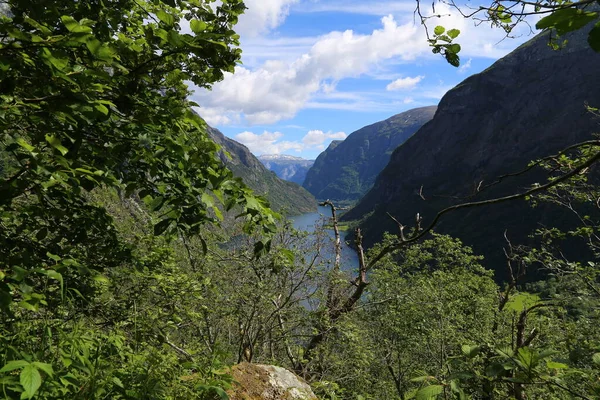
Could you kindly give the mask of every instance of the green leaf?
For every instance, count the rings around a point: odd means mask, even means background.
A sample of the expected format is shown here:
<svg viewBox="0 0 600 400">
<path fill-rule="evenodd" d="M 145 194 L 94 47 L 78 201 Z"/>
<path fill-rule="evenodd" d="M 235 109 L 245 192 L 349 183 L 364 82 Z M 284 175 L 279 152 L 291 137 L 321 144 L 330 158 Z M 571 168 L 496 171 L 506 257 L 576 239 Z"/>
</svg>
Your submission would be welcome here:
<svg viewBox="0 0 600 400">
<path fill-rule="evenodd" d="M 157 211 L 161 209 L 165 202 L 165 198 L 163 196 L 159 196 L 155 198 L 150 202 L 149 207 L 151 211 Z"/>
<path fill-rule="evenodd" d="M 121 380 L 117 377 L 113 377 L 112 379 L 113 383 L 119 387 L 124 389 L 124 386 Z"/>
<path fill-rule="evenodd" d="M 68 149 L 66 147 L 62 146 L 60 139 L 54 136 L 50 135 L 46 134 L 48 135 L 45 135 L 46 141 L 54 148 L 60 152 L 63 156 L 67 154 L 68 153 Z"/>
<path fill-rule="evenodd" d="M 7 372 L 23 368 L 29 365 L 30 365 L 30 363 L 24 360 L 16 360 L 8 362 L 4 367 L 0 368 L 0 372 Z"/>
<path fill-rule="evenodd" d="M 169 26 L 173 26 L 175 22 L 175 18 L 170 14 L 166 12 L 163 10 L 159 10 L 156 14 L 157 17 L 164 23 Z"/>
<path fill-rule="evenodd" d="M 51 364 L 38 362 L 33 362 L 32 365 L 33 365 L 39 370 L 41 370 L 51 377 L 53 376 L 53 372 L 54 372 Z"/>
<path fill-rule="evenodd" d="M 101 274 L 97 274 L 93 276 L 93 280 L 97 282 L 106 284 L 110 283 L 110 280 L 105 276 Z"/>
<path fill-rule="evenodd" d="M 450 30 L 446 32 L 449 37 L 453 39 L 454 39 L 459 36 L 460 32 L 460 30 L 456 29 L 450 29 Z"/>
<path fill-rule="evenodd" d="M 214 388 L 215 393 L 219 396 L 221 400 L 228 400 L 230 399 L 228 395 L 222 388 L 218 387 L 214 387 L 213 390 Z"/>
<path fill-rule="evenodd" d="M 72 17 L 67 15 L 61 17 L 62 22 L 69 31 L 73 33 L 92 33 L 91 26 L 87 26 L 94 22 L 87 19 L 81 20 L 86 24 L 81 24 Z"/>
<path fill-rule="evenodd" d="M 64 297 L 64 285 L 63 276 L 58 272 L 54 270 L 48 270 L 47 269 L 46 274 L 49 278 L 57 280 L 60 284 L 61 290 L 61 297 Z"/>
<path fill-rule="evenodd" d="M 53 254 L 49 252 L 47 252 L 46 255 L 48 257 L 56 262 L 58 262 L 62 260 L 62 258 L 60 256 Z"/>
<path fill-rule="evenodd" d="M 507 370 L 503 364 L 499 363 L 493 363 L 489 365 L 488 365 L 485 370 L 486 375 L 493 377 L 503 376 L 506 374 L 506 370 Z"/>
<path fill-rule="evenodd" d="M 560 9 L 545 17 L 536 23 L 536 29 L 547 29 L 554 28 L 559 36 L 561 36 L 567 33 L 581 28 L 598 17 L 598 12 L 591 12 L 572 7 L 570 8 Z"/>
<path fill-rule="evenodd" d="M 28 398 L 31 398 L 37 391 L 41 385 L 42 381 L 41 376 L 38 370 L 34 366 L 30 364 L 23 368 L 20 374 L 20 383 L 22 387 L 23 387 Z"/>
<path fill-rule="evenodd" d="M 447 46 L 447 50 L 455 54 L 457 54 L 461 51 L 461 47 L 459 44 L 455 43 Z"/>
<path fill-rule="evenodd" d="M 442 35 L 445 31 L 445 28 L 443 26 L 439 26 L 439 25 L 434 28 L 434 34 L 440 36 L 438 35 Z"/>
<path fill-rule="evenodd" d="M 469 358 L 473 358 L 479 353 L 481 349 L 480 347 L 475 345 L 476 346 L 463 345 L 461 348 L 463 354 Z"/>
<path fill-rule="evenodd" d="M 567 369 L 569 368 L 568 365 L 567 365 L 563 363 L 551 361 L 547 361 L 546 364 L 548 368 L 553 369 Z"/>
<path fill-rule="evenodd" d="M 197 20 L 191 20 L 190 22 L 190 26 L 192 30 L 195 34 L 198 34 L 202 32 L 207 28 L 207 24 L 203 21 Z"/>
<path fill-rule="evenodd" d="M 439 394 L 443 393 L 444 389 L 444 386 L 440 385 L 431 385 L 425 387 L 421 389 L 416 393 L 415 398 L 417 400 L 426 400 L 435 399 Z"/>
<path fill-rule="evenodd" d="M 22 138 L 18 138 L 16 141 L 17 144 L 28 151 L 32 151 L 36 149 L 32 146 L 28 143 Z"/>
<path fill-rule="evenodd" d="M 98 104 L 98 103 L 94 105 L 94 108 L 98 111 L 105 115 L 108 115 L 109 109 L 105 106 L 102 104 Z"/>
<path fill-rule="evenodd" d="M 600 353 L 595 353 L 592 357 L 592 361 L 597 365 L 600 366 Z"/>
<path fill-rule="evenodd" d="M 588 35 L 588 43 L 593 50 L 597 52 L 600 52 L 600 22 L 599 22 L 594 25 L 594 26 L 590 31 Z"/>
<path fill-rule="evenodd" d="M 170 225 L 172 221 L 172 219 L 167 218 L 154 225 L 154 236 L 158 236 L 162 234 L 167 230 Z"/>
</svg>

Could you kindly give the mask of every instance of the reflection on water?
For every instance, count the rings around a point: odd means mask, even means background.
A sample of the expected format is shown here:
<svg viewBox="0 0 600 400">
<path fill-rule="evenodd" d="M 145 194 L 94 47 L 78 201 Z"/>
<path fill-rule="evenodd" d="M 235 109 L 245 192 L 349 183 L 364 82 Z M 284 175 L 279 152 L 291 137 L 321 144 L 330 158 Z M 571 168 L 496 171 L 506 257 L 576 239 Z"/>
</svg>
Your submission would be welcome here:
<svg viewBox="0 0 600 400">
<path fill-rule="evenodd" d="M 324 223 L 330 222 L 331 215 L 331 211 L 329 207 L 325 207 L 319 206 L 317 212 L 307 213 L 294 217 L 290 218 L 295 229 L 304 231 L 313 232 Z M 358 258 L 354 250 L 349 247 L 344 241 L 344 236 L 347 232 L 340 232 L 342 240 L 342 261 L 341 265 L 344 270 L 356 269 L 358 266 Z M 324 255 L 329 261 L 333 262 L 334 256 L 334 233 L 332 229 L 327 229 L 325 230 L 331 239 L 331 245 L 326 247 L 326 250 Z"/>
</svg>

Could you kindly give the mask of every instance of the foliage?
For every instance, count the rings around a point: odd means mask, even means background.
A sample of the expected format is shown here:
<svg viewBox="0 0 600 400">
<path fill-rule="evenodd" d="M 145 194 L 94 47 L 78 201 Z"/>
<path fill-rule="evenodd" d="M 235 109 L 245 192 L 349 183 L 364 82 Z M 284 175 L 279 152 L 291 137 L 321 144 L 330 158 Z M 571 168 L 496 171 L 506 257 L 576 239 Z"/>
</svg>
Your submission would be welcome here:
<svg viewBox="0 0 600 400">
<path fill-rule="evenodd" d="M 541 265 L 551 277 L 524 290 L 515 274 L 503 289 L 495 284 L 483 260 L 458 240 L 424 231 L 417 216 L 415 230 L 406 238 L 401 224 L 399 237 L 390 236 L 361 260 L 358 279 L 337 262 L 331 272 L 323 258 L 323 236 L 312 238 L 277 223 L 265 200 L 251 193 L 220 161 L 220 148 L 207 137 L 205 123 L 191 111 L 186 80 L 206 89 L 239 61 L 238 38 L 232 28 L 244 7 L 242 1 L 158 0 L 117 0 L 93 2 L 9 0 L 9 12 L 0 18 L 0 303 L 0 388 L 5 398 L 140 399 L 225 399 L 233 382 L 226 366 L 242 360 L 279 364 L 303 373 L 325 399 L 429 398 L 535 398 L 597 395 L 600 359 L 598 238 L 597 185 L 589 167 L 597 157 L 594 146 L 579 146 L 572 152 L 536 162 L 557 174 L 547 191 L 534 190 L 518 195 L 563 206 L 580 224 L 566 231 L 544 226 L 534 233 L 541 239 L 538 248 L 509 247 L 507 263 L 521 270 Z M 592 19 L 590 12 L 554 11 L 539 23 L 562 34 Z M 458 64 L 458 31 L 436 27 L 431 44 L 452 63 Z M 562 243 L 583 239 L 591 250 L 591 259 L 570 258 Z M 501 23 L 511 16 L 504 10 L 494 16 Z"/>
<path fill-rule="evenodd" d="M 206 250 L 204 224 L 220 221 L 223 210 L 235 209 L 244 221 L 243 232 L 250 233 L 256 226 L 267 237 L 274 231 L 275 216 L 264 199 L 256 196 L 228 171 L 217 157 L 218 146 L 207 137 L 205 122 L 191 111 L 186 80 L 206 89 L 234 67 L 240 56 L 238 37 L 232 29 L 244 7 L 242 1 L 230 0 L 216 5 L 209 1 L 153 1 L 119 0 L 99 2 L 56 2 L 9 0 L 7 14 L 0 17 L 0 132 L 0 299 L 1 384 L 5 397 L 38 398 L 202 398 L 201 390 L 177 380 L 189 367 L 182 366 L 179 359 L 186 351 L 171 342 L 166 331 L 191 310 L 173 311 L 186 294 L 197 301 L 201 298 L 202 278 L 186 279 L 186 265 L 176 262 L 177 249 L 164 240 L 184 236 L 197 241 Z M 114 204 L 129 202 L 142 229 L 124 230 L 122 221 L 115 220 Z M 209 368 L 215 356 L 203 360 L 196 369 Z M 268 249 L 270 241 L 257 241 L 257 250 Z"/>
<path fill-rule="evenodd" d="M 516 27 L 521 24 L 529 24 L 527 18 L 533 15 L 537 15 L 542 17 L 535 25 L 536 29 L 550 32 L 556 37 L 551 37 L 549 44 L 557 50 L 560 46 L 557 41 L 568 33 L 581 29 L 594 21 L 595 23 L 588 33 L 587 40 L 590 47 L 596 51 L 600 51 L 600 24 L 595 0 L 583 0 L 575 2 L 564 0 L 538 1 L 529 2 L 520 0 L 492 0 L 491 3 L 481 5 L 477 8 L 472 8 L 454 1 L 444 2 L 449 5 L 465 18 L 473 19 L 478 25 L 484 22 L 489 22 L 492 27 L 503 29 L 508 38 Z M 456 29 L 447 30 L 442 26 L 435 26 L 433 37 L 428 34 L 428 40 L 434 54 L 440 54 L 445 57 L 448 63 L 456 67 L 460 65 L 460 59 L 458 55 L 461 49 L 460 45 L 452 41 L 461 33 Z M 417 12 L 421 19 L 421 23 L 426 26 L 427 20 L 433 16 L 423 16 L 420 1 L 417 1 Z M 431 6 L 435 14 L 436 1 Z"/>
</svg>

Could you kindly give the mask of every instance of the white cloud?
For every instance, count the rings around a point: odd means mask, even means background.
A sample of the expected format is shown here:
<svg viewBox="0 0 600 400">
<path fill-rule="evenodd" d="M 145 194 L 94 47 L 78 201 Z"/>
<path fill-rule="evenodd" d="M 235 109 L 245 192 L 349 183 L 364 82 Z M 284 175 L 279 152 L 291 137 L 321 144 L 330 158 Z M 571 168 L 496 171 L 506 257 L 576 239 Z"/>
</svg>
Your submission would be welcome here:
<svg viewBox="0 0 600 400">
<path fill-rule="evenodd" d="M 239 17 L 239 21 L 235 28 L 236 31 L 243 36 L 255 36 L 266 32 L 279 26 L 285 19 L 289 13 L 289 9 L 291 5 L 298 2 L 298 0 L 245 0 L 245 4 L 247 8 L 244 14 Z"/>
<path fill-rule="evenodd" d="M 409 104 L 414 103 L 414 99 L 410 97 L 406 97 L 405 99 L 404 97 L 403 103 L 405 104 Z"/>
<path fill-rule="evenodd" d="M 293 118 L 301 108 L 351 108 L 341 97 L 335 100 L 340 106 L 314 98 L 318 96 L 335 94 L 333 83 L 349 78 L 372 74 L 385 63 L 394 63 L 396 69 L 402 68 L 403 64 L 435 60 L 441 65 L 447 66 L 442 58 L 432 54 L 427 42 L 424 30 L 413 21 L 412 14 L 400 22 L 391 15 L 381 18 L 381 27 L 368 34 L 359 34 L 351 30 L 331 32 L 316 39 L 312 47 L 307 48 L 307 40 L 298 39 L 290 44 L 294 58 L 285 51 L 285 42 L 272 41 L 273 47 L 260 56 L 260 46 L 255 46 L 254 67 L 237 66 L 234 74 L 227 74 L 224 80 L 214 85 L 211 92 L 200 90 L 191 97 L 205 109 L 209 109 L 213 119 L 220 115 L 232 121 L 240 121 L 251 124 L 272 124 L 282 120 Z M 506 41 L 496 45 L 504 34 L 500 31 L 486 27 L 476 28 L 471 20 L 465 19 L 456 13 L 451 15 L 449 6 L 437 3 L 436 12 L 445 17 L 428 19 L 430 26 L 440 25 L 461 30 L 461 34 L 457 41 L 462 45 L 461 58 L 482 57 L 497 58 L 505 54 L 526 38 L 519 41 Z M 259 4 L 255 9 L 269 21 L 266 26 L 274 26 L 279 20 L 272 15 L 284 15 L 293 0 L 269 0 L 261 7 L 257 0 L 253 0 L 248 6 Z M 391 84 L 391 88 L 409 88 L 413 78 L 402 78 Z M 440 89 L 434 94 L 430 93 L 419 93 L 419 99 L 440 97 Z M 273 59 L 264 61 L 265 56 Z"/>
<path fill-rule="evenodd" d="M 367 72 L 375 64 L 382 60 L 396 57 L 408 61 L 428 51 L 426 42 L 417 36 L 418 28 L 412 24 L 398 25 L 392 16 L 382 18 L 382 28 L 375 30 L 369 35 L 359 35 L 350 30 L 343 32 L 332 32 L 320 38 L 312 47 L 309 52 L 300 56 L 292 62 L 268 61 L 254 71 L 244 67 L 237 67 L 234 74 L 227 74 L 225 80 L 214 85 L 212 92 L 202 91 L 194 95 L 193 99 L 207 108 L 212 108 L 214 113 L 239 112 L 250 124 L 267 124 L 293 117 L 310 99 L 313 94 L 321 91 L 331 92 L 332 88 L 330 83 L 324 86 L 323 82 L 336 82 L 347 77 L 356 77 Z"/>
<path fill-rule="evenodd" d="M 211 126 L 228 125 L 240 122 L 239 114 L 228 110 L 220 110 L 212 108 L 202 107 L 194 107 L 195 111 Z"/>
<path fill-rule="evenodd" d="M 303 137 L 301 141 L 289 141 L 283 140 L 284 134 L 280 132 L 273 132 L 265 131 L 261 134 L 256 134 L 249 131 L 242 132 L 236 135 L 235 139 L 248 147 L 250 151 L 257 155 L 266 154 L 281 154 L 288 153 L 292 151 L 299 152 L 314 150 L 322 150 L 333 140 L 345 139 L 347 135 L 343 132 L 324 132 L 320 130 L 311 130 Z"/>
<path fill-rule="evenodd" d="M 328 140 L 343 140 L 348 136 L 343 132 L 335 132 L 337 133 L 328 132 L 326 133 L 320 130 L 311 130 L 303 137 L 302 142 L 307 146 L 315 146 L 322 145 Z"/>
<path fill-rule="evenodd" d="M 471 68 L 472 58 L 469 58 L 466 63 L 464 63 L 458 68 L 458 72 L 462 74 L 464 74 Z"/>
<path fill-rule="evenodd" d="M 386 86 L 386 90 L 389 91 L 410 90 L 414 89 L 417 85 L 425 76 L 415 76 L 417 77 L 412 77 L 400 78 L 392 82 Z"/>
</svg>

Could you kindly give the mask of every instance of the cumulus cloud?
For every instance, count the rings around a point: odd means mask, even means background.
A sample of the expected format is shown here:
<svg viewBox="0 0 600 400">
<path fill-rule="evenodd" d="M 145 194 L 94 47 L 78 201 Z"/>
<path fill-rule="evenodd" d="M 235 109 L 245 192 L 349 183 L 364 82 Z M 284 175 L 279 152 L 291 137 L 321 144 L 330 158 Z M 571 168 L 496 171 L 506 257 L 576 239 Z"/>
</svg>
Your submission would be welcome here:
<svg viewBox="0 0 600 400">
<path fill-rule="evenodd" d="M 308 101 L 314 93 L 321 91 L 332 91 L 331 84 L 322 85 L 324 81 L 334 82 L 350 77 L 356 77 L 368 71 L 371 66 L 379 61 L 395 57 L 408 61 L 428 51 L 427 46 L 416 35 L 418 28 L 412 24 L 399 25 L 392 16 L 382 18 L 382 28 L 375 30 L 369 35 L 356 34 L 351 29 L 344 32 L 332 32 L 320 38 L 309 51 L 290 63 L 276 60 L 267 61 L 259 68 L 251 70 L 241 66 L 237 67 L 234 74 L 228 74 L 224 81 L 214 85 L 212 92 L 201 91 L 193 96 L 194 100 L 206 107 L 210 107 L 217 113 L 225 113 L 232 110 L 239 111 L 250 124 L 267 124 L 293 117 Z"/>
<path fill-rule="evenodd" d="M 326 141 L 337 140 L 343 140 L 348 136 L 343 132 L 335 132 L 337 133 L 328 132 L 326 133 L 320 130 L 311 130 L 303 137 L 302 142 L 307 146 L 314 146 L 323 145 Z"/>
<path fill-rule="evenodd" d="M 289 13 L 289 9 L 291 5 L 298 2 L 298 0 L 245 0 L 245 4 L 247 8 L 244 14 L 239 17 L 239 21 L 235 28 L 237 32 L 243 36 L 255 36 L 268 31 L 277 27 L 283 22 Z"/>
<path fill-rule="evenodd" d="M 392 82 L 386 86 L 386 90 L 389 91 L 410 90 L 414 89 L 417 85 L 425 76 L 415 76 L 417 77 L 412 77 L 400 78 Z"/>
<path fill-rule="evenodd" d="M 368 34 L 359 34 L 351 30 L 331 32 L 318 38 L 309 49 L 293 59 L 285 58 L 265 61 L 253 68 L 237 66 L 234 74 L 227 74 L 223 81 L 215 84 L 211 92 L 202 90 L 194 95 L 193 99 L 214 115 L 224 115 L 231 120 L 235 120 L 234 116 L 248 124 L 269 124 L 294 117 L 299 110 L 308 106 L 322 105 L 313 98 L 318 94 L 335 93 L 333 84 L 347 78 L 358 77 L 366 73 L 370 73 L 385 61 L 399 64 L 426 59 L 436 59 L 443 63 L 441 59 L 432 55 L 423 30 L 410 18 L 401 21 L 389 15 L 381 18 L 381 27 Z M 430 18 L 430 24 L 459 29 L 461 33 L 457 41 L 462 45 L 461 57 L 483 57 L 498 58 L 506 53 L 518 43 L 507 41 L 497 44 L 504 34 L 498 30 L 482 27 L 478 29 L 474 27 L 473 22 L 454 13 L 447 5 L 438 4 L 436 11 L 443 18 Z M 276 25 L 287 12 L 287 8 L 294 0 L 270 0 L 261 5 L 263 0 L 255 0 L 248 3 L 249 8 L 255 3 L 255 11 L 264 16 L 267 27 Z M 397 90 L 410 87 L 414 78 L 403 78 L 392 83 L 390 87 Z M 278 52 L 285 54 L 282 48 L 276 47 Z M 299 42 L 301 47 L 306 46 L 306 42 Z M 326 107 L 334 107 L 327 102 Z"/>
<path fill-rule="evenodd" d="M 347 135 L 343 132 L 324 132 L 320 130 L 311 130 L 303 137 L 301 141 L 289 141 L 281 140 L 285 135 L 280 132 L 273 132 L 265 131 L 261 134 L 256 134 L 249 131 L 245 131 L 240 133 L 235 136 L 236 140 L 245 145 L 255 154 L 259 155 L 264 154 L 282 154 L 294 151 L 299 152 L 314 150 L 323 150 L 332 140 L 341 139 L 345 139 Z"/>
</svg>

